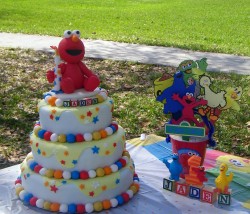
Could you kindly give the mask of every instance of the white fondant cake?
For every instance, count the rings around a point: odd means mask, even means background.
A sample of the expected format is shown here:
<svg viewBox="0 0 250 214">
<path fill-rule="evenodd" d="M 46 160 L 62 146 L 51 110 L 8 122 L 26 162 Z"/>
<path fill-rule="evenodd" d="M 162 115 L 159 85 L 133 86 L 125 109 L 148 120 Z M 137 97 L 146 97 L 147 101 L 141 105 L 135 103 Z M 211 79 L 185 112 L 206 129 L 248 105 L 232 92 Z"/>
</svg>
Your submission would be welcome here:
<svg viewBox="0 0 250 214">
<path fill-rule="evenodd" d="M 70 94 L 56 94 L 52 92 L 46 93 L 44 99 L 38 103 L 39 121 L 35 124 L 34 129 L 30 136 L 31 153 L 29 154 L 21 165 L 21 174 L 16 183 L 16 191 L 20 198 L 26 204 L 51 211 L 75 213 L 80 213 L 105 210 L 123 204 L 130 200 L 139 189 L 138 178 L 134 170 L 133 162 L 130 158 L 129 154 L 126 150 L 125 137 L 125 133 L 122 127 L 112 120 L 113 104 L 113 100 L 107 96 L 107 92 L 102 89 L 97 89 L 91 93 L 84 90 L 79 90 Z"/>
</svg>

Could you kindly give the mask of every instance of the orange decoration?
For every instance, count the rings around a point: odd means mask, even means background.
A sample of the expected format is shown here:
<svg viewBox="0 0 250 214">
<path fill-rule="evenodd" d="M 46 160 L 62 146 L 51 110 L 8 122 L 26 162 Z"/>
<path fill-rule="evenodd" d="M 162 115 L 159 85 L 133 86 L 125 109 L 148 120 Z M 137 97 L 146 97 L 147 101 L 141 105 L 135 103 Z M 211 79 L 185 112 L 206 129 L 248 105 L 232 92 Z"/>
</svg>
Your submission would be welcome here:
<svg viewBox="0 0 250 214">
<path fill-rule="evenodd" d="M 56 110 L 54 108 L 52 111 L 52 114 L 56 114 Z"/>
<path fill-rule="evenodd" d="M 59 179 L 63 177 L 63 175 L 61 174 L 63 174 L 61 170 L 55 170 L 54 173 L 54 178 Z"/>
<path fill-rule="evenodd" d="M 107 132 L 105 130 L 101 130 L 100 132 L 101 136 L 101 138 L 106 138 L 107 136 Z"/>
<path fill-rule="evenodd" d="M 111 206 L 111 204 L 109 200 L 104 200 L 102 203 L 104 211 L 105 210 L 106 210 L 110 208 Z"/>
<path fill-rule="evenodd" d="M 104 153 L 107 155 L 111 154 L 110 153 L 110 151 L 108 150 Z"/>
<path fill-rule="evenodd" d="M 103 168 L 106 176 L 107 175 L 108 175 L 112 173 L 112 171 L 110 167 L 107 166 Z"/>
<path fill-rule="evenodd" d="M 104 192 L 107 188 L 107 186 L 105 184 L 103 187 L 102 185 L 102 189 Z"/>
<path fill-rule="evenodd" d="M 44 181 L 44 186 L 46 186 L 46 188 L 49 184 L 49 182 L 47 180 L 45 183 Z"/>
<path fill-rule="evenodd" d="M 50 206 L 50 210 L 54 212 L 55 212 L 59 211 L 60 205 L 61 204 L 56 203 L 52 203 Z"/>
<path fill-rule="evenodd" d="M 43 156 L 46 156 L 46 152 L 44 150 L 42 153 Z"/>
<path fill-rule="evenodd" d="M 64 151 L 64 155 L 67 156 L 69 155 L 69 152 L 68 151 Z"/>
<path fill-rule="evenodd" d="M 85 185 L 84 184 L 80 184 L 79 186 L 81 190 L 85 189 Z"/>
<path fill-rule="evenodd" d="M 136 187 L 137 191 L 138 191 L 140 187 L 139 183 L 134 183 L 132 184 Z"/>
<path fill-rule="evenodd" d="M 55 102 L 57 98 L 54 96 L 52 96 L 48 98 L 48 102 L 51 106 L 55 106 L 56 105 Z"/>
</svg>

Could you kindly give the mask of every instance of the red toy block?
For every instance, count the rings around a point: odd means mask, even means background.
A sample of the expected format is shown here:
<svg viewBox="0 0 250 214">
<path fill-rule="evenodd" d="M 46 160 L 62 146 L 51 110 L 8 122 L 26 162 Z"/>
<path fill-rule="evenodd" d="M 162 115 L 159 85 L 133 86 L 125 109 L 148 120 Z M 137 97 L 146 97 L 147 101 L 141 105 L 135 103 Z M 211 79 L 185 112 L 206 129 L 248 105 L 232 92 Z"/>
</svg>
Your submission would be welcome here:
<svg viewBox="0 0 250 214">
<path fill-rule="evenodd" d="M 176 190 L 175 188 L 176 193 L 181 195 L 186 196 L 189 194 L 189 185 L 187 184 L 177 182 L 176 185 Z"/>
<path fill-rule="evenodd" d="M 206 202 L 212 204 L 216 201 L 217 197 L 217 193 L 215 192 L 215 188 L 207 186 L 205 187 L 201 190 L 201 196 L 200 200 L 203 202 Z"/>
</svg>

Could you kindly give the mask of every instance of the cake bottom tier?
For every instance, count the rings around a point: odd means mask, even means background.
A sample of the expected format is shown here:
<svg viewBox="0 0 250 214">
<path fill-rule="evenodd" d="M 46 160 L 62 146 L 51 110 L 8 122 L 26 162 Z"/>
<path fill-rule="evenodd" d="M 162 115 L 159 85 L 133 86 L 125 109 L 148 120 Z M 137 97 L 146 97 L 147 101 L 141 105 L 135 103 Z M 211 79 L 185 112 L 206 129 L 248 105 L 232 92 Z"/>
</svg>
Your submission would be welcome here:
<svg viewBox="0 0 250 214">
<path fill-rule="evenodd" d="M 139 189 L 138 178 L 134 172 L 134 168 L 132 160 L 129 161 L 125 167 L 120 169 L 114 173 L 100 177 L 91 178 L 86 180 L 80 179 L 75 180 L 73 179 L 57 179 L 45 177 L 32 171 L 28 166 L 26 159 L 22 164 L 22 170 L 21 175 L 16 182 L 16 193 L 25 204 L 56 212 L 73 213 L 80 213 L 105 210 L 122 204 L 128 202 Z"/>
</svg>

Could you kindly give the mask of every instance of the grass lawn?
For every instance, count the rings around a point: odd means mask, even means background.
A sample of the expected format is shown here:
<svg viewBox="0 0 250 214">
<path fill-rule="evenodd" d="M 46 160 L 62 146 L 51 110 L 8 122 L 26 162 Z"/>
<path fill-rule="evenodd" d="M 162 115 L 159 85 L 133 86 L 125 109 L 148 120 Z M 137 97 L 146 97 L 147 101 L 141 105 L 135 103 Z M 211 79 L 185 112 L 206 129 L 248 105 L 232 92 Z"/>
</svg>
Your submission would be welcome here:
<svg viewBox="0 0 250 214">
<path fill-rule="evenodd" d="M 52 86 L 46 82 L 45 74 L 47 70 L 53 68 L 53 55 L 43 52 L 37 52 L 29 50 L 11 49 L 0 48 L 0 66 L 2 70 L 0 74 L 0 166 L 1 168 L 18 163 L 23 160 L 30 150 L 29 145 L 29 134 L 33 129 L 33 125 L 38 119 L 38 114 L 36 111 L 36 106 L 43 93 L 50 90 Z M 163 72 L 167 71 L 172 74 L 175 72 L 175 68 L 171 67 L 105 60 L 85 59 L 87 66 L 97 73 L 101 78 L 103 87 L 109 91 L 109 95 L 114 99 L 115 107 L 113 116 L 116 121 L 126 129 L 128 139 L 139 137 L 141 133 L 145 133 L 149 134 L 153 133 L 164 136 L 164 124 L 168 118 L 162 113 L 163 105 L 155 100 L 153 93 L 153 80 L 162 75 Z M 210 73 L 211 77 L 214 78 L 214 83 L 222 89 L 231 86 L 236 86 L 240 85 L 245 90 L 239 103 L 242 109 L 238 112 L 233 110 L 222 113 L 220 119 L 216 124 L 216 132 L 215 137 L 218 143 L 216 149 L 244 157 L 250 157 L 250 126 L 249 122 L 250 118 L 249 106 L 250 104 L 249 95 L 250 91 L 249 84 L 250 76 L 246 76 L 234 74 Z"/>
<path fill-rule="evenodd" d="M 205 0 L 201 1 L 195 0 L 138 0 L 134 1 L 128 0 L 111 0 L 107 1 L 97 0 L 70 0 L 66 1 L 56 0 L 43 0 L 37 1 L 23 0 L 21 1 L 5 0 L 1 1 L 0 10 L 1 15 L 0 24 L 0 32 L 9 32 L 33 34 L 41 34 L 61 36 L 64 30 L 71 29 L 79 29 L 82 33 L 83 38 L 108 40 L 131 43 L 139 43 L 153 45 L 171 46 L 194 50 L 229 53 L 250 56 L 250 21 L 249 16 L 250 0 Z"/>
</svg>

